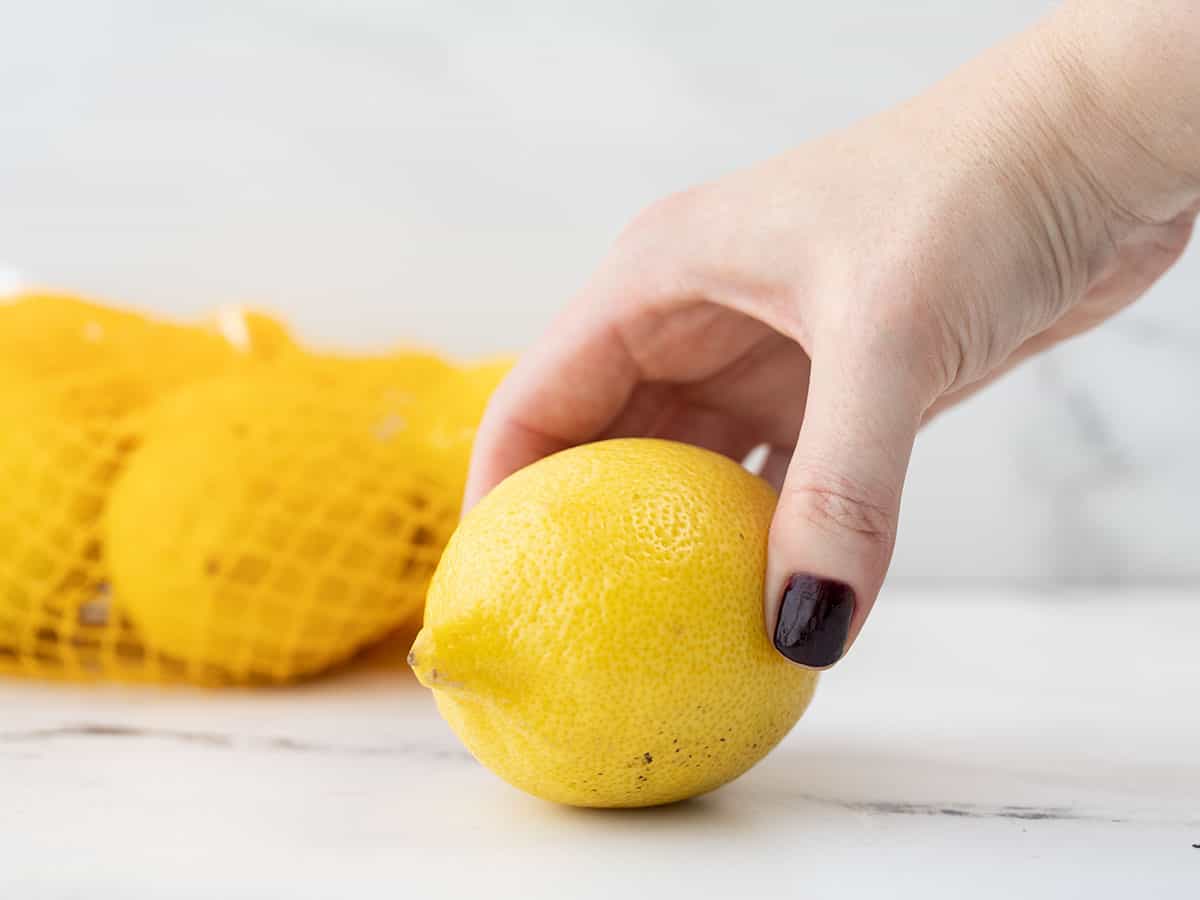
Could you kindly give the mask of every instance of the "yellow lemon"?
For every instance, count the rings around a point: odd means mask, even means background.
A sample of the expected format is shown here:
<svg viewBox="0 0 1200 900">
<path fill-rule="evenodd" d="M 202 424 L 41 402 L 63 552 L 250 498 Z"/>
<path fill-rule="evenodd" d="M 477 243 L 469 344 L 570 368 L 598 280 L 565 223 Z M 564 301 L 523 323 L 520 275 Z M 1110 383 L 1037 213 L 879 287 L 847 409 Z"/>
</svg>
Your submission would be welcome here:
<svg viewBox="0 0 1200 900">
<path fill-rule="evenodd" d="M 48 293 L 26 293 L 0 301 L 0 357 L 7 365 L 18 365 L 24 370 L 39 377 L 88 368 L 108 362 L 146 327 L 147 320 L 138 314 L 65 295 Z"/>
<path fill-rule="evenodd" d="M 0 367 L 33 379 L 60 396 L 67 409 L 84 417 L 113 419 L 140 409 L 163 394 L 197 379 L 230 371 L 244 365 L 250 357 L 216 331 L 168 322 L 59 294 L 28 294 L 0 304 Z"/>
<path fill-rule="evenodd" d="M 107 423 L 80 417 L 42 384 L 7 370 L 0 370 L 0 539 L 0 642 L 30 656 L 51 656 L 48 644 L 79 624 L 74 619 L 82 603 L 95 594 L 101 582 L 100 520 L 106 496 L 125 452 Z M 78 599 L 64 606 L 64 596 Z"/>
<path fill-rule="evenodd" d="M 222 369 L 235 360 L 235 353 L 222 338 L 65 295 L 29 292 L 0 303 L 0 492 L 0 667 L 42 674 L 64 674 L 81 655 L 85 634 L 91 644 L 119 633 L 118 627 L 107 631 L 100 521 L 108 491 L 132 443 L 125 417 L 182 382 Z"/>
<path fill-rule="evenodd" d="M 424 394 L 432 390 L 455 371 L 453 365 L 441 356 L 430 351 L 414 348 L 401 348 L 376 355 L 352 355 L 336 353 L 305 354 L 288 360 L 316 382 L 329 386 L 353 385 L 355 390 L 369 395 L 374 401 L 386 403 L 398 408 L 411 409 Z"/>
<path fill-rule="evenodd" d="M 318 383 L 298 368 L 283 366 L 203 382 L 178 390 L 148 416 L 146 438 L 114 488 L 107 513 L 105 537 L 116 605 L 134 623 L 149 647 L 187 665 L 190 677 L 219 677 L 237 681 L 284 681 L 328 668 L 420 612 L 428 580 L 455 521 L 455 498 L 426 473 L 392 406 L 376 395 Z"/>
<path fill-rule="evenodd" d="M 0 637 L 9 648 L 10 665 L 48 673 L 71 657 L 70 647 L 84 632 L 99 641 L 121 634 L 115 622 L 108 630 L 100 520 L 107 495 L 124 459 L 140 438 L 138 415 L 159 397 L 191 381 L 243 366 L 247 357 L 217 333 L 165 322 L 70 296 L 50 293 L 26 293 L 0 303 L 0 490 L 5 501 L 0 506 Z"/>
<path fill-rule="evenodd" d="M 507 356 L 459 366 L 434 353 L 416 348 L 405 348 L 378 355 L 352 356 L 326 353 L 299 355 L 286 361 L 322 386 L 343 390 L 353 390 L 369 401 L 387 406 L 395 417 L 395 422 L 426 448 L 434 470 L 453 495 L 462 495 L 476 432 L 492 393 L 511 369 L 515 361 Z"/>
<path fill-rule="evenodd" d="M 776 497 L 768 485 L 725 457 L 685 445 L 650 439 L 620 439 L 582 446 L 551 456 L 509 477 L 468 514 L 451 540 L 430 586 L 424 625 L 411 651 L 410 663 L 455 732 L 480 761 L 517 787 L 548 800 L 583 806 L 642 806 L 672 802 L 709 791 L 741 775 L 781 740 L 807 708 L 818 676 L 784 661 L 772 648 L 762 625 L 762 598 L 767 535 Z"/>
<path fill-rule="evenodd" d="M 420 396 L 411 413 L 414 431 L 429 447 L 446 479 L 454 484 L 460 493 L 465 486 L 475 436 L 491 396 L 515 364 L 515 359 L 507 356 L 459 367 L 446 375 Z"/>
</svg>

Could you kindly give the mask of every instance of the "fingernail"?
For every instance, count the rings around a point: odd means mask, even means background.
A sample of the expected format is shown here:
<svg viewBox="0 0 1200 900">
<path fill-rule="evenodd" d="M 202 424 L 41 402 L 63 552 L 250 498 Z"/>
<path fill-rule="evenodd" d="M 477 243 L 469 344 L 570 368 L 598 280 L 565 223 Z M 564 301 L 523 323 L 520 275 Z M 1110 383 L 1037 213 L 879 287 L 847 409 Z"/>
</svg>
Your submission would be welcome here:
<svg viewBox="0 0 1200 900">
<path fill-rule="evenodd" d="M 849 586 L 840 582 L 805 574 L 796 574 L 789 578 L 784 589 L 774 639 L 775 648 L 791 661 L 809 667 L 820 668 L 832 665 L 843 655 L 855 604 L 854 592 Z"/>
</svg>

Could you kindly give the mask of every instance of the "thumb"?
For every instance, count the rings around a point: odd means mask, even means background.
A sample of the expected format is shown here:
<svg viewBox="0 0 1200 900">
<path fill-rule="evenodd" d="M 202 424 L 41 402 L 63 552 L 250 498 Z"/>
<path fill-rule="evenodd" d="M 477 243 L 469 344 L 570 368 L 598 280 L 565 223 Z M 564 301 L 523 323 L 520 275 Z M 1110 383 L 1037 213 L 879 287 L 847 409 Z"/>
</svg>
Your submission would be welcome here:
<svg viewBox="0 0 1200 900">
<path fill-rule="evenodd" d="M 915 437 L 927 403 L 912 379 L 891 371 L 877 360 L 825 354 L 814 359 L 802 428 L 783 485 L 770 533 L 766 585 L 766 622 L 775 646 L 787 659 L 810 668 L 826 668 L 839 660 L 860 629 L 883 582 L 893 549 L 903 482 Z"/>
</svg>

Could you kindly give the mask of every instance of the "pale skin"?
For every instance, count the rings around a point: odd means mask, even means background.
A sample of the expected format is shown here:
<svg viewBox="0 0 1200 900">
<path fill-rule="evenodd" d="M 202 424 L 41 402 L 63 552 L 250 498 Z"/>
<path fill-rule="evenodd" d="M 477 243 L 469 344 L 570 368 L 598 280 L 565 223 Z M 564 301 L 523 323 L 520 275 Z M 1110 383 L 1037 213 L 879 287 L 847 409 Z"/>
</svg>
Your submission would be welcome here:
<svg viewBox="0 0 1200 900">
<path fill-rule="evenodd" d="M 883 583 L 894 545 L 907 463 L 920 425 L 1035 354 L 1099 324 L 1139 298 L 1183 253 L 1200 207 L 1200 6 L 1189 0 L 1076 0 L 903 105 L 754 167 L 656 202 L 629 225 L 587 285 L 525 356 L 493 400 L 478 436 L 467 494 L 468 507 L 511 472 L 565 447 L 613 436 L 655 436 L 690 442 L 739 459 L 760 443 L 772 448 L 763 474 L 782 491 L 769 539 L 765 599 L 765 627 L 774 635 L 784 585 L 794 572 L 847 584 L 854 596 L 845 648 L 855 641 Z"/>
</svg>

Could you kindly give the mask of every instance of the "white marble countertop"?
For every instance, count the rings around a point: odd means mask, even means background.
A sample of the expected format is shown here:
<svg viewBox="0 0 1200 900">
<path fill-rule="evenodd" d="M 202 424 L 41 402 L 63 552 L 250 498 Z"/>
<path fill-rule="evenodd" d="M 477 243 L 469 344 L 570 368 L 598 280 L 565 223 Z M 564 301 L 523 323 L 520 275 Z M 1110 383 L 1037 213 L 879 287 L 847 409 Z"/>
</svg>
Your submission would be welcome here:
<svg viewBox="0 0 1200 900">
<path fill-rule="evenodd" d="M 745 778 L 703 799 L 652 811 L 589 811 L 558 808 L 519 794 L 474 763 L 439 719 L 430 698 L 405 671 L 396 648 L 336 677 L 294 690 L 221 693 L 0 682 L 0 896 L 16 898 L 301 898 L 391 895 L 418 897 L 579 897 L 648 896 L 1195 897 L 1200 886 L 1200 762 L 1200 606 L 1195 590 L 1040 593 L 890 589 L 855 652 L 824 680 L 811 712 L 780 748 Z"/>
</svg>

